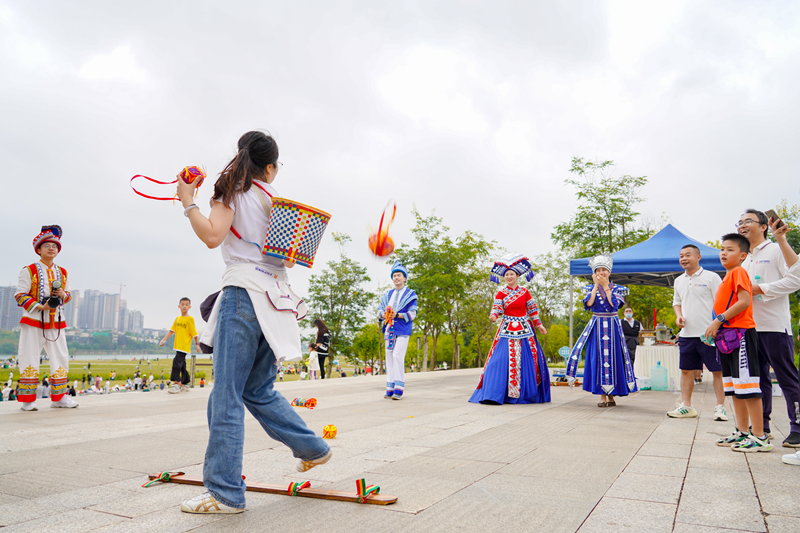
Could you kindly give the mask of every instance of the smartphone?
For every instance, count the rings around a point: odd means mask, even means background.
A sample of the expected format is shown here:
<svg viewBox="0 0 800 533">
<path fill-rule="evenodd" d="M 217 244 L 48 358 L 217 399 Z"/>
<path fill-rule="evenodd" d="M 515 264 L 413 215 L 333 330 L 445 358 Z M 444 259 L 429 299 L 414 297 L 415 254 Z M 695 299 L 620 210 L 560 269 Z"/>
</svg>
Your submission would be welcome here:
<svg viewBox="0 0 800 533">
<path fill-rule="evenodd" d="M 782 218 L 777 215 L 777 213 L 772 209 L 768 209 L 770 210 L 765 211 L 765 215 L 769 218 L 776 220 Z M 779 228 L 785 225 L 785 224 L 782 219 L 780 221 L 780 222 L 777 227 Z"/>
</svg>

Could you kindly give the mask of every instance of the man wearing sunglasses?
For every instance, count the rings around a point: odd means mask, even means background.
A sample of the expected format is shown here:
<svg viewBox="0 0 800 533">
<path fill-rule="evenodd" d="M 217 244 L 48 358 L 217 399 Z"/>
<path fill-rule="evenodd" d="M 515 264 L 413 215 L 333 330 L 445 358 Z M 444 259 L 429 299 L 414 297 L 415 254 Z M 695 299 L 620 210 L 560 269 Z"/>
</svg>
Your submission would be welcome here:
<svg viewBox="0 0 800 533">
<path fill-rule="evenodd" d="M 780 225 L 780 220 L 770 220 L 763 212 L 749 208 L 741 217 L 737 225 L 738 233 L 747 238 L 750 244 L 750 254 L 742 265 L 750 275 L 753 291 L 753 313 L 759 340 L 759 359 L 765 433 L 770 434 L 770 416 L 772 409 L 772 386 L 769 370 L 771 366 L 785 397 L 790 423 L 790 433 L 783 442 L 783 447 L 800 448 L 800 384 L 798 380 L 798 370 L 794 363 L 794 351 L 789 300 L 788 295 L 800 289 L 800 281 L 797 255 L 788 244 L 786 237 L 788 225 Z M 771 229 L 777 242 L 767 240 L 767 229 Z"/>
</svg>

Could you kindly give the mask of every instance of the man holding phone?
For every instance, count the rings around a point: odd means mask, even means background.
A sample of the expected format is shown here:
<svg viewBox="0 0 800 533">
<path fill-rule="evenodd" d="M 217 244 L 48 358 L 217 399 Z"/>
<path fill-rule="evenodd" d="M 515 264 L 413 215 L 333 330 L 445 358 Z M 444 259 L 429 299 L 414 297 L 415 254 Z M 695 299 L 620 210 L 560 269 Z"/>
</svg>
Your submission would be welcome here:
<svg viewBox="0 0 800 533">
<path fill-rule="evenodd" d="M 800 278 L 798 274 L 798 257 L 787 243 L 786 234 L 789 228 L 772 212 L 771 220 L 765 213 L 750 208 L 741 216 L 737 225 L 738 233 L 747 238 L 750 244 L 750 254 L 742 265 L 748 272 L 752 280 L 753 312 L 759 339 L 759 359 L 765 433 L 770 433 L 770 416 L 772 409 L 772 385 L 769 372 L 770 365 L 774 371 L 785 398 L 790 425 L 790 433 L 783 442 L 783 447 L 800 448 L 800 384 L 798 380 L 798 370 L 794 363 L 794 352 L 790 310 L 788 295 L 800 289 Z M 766 239 L 770 227 L 777 243 Z"/>
</svg>

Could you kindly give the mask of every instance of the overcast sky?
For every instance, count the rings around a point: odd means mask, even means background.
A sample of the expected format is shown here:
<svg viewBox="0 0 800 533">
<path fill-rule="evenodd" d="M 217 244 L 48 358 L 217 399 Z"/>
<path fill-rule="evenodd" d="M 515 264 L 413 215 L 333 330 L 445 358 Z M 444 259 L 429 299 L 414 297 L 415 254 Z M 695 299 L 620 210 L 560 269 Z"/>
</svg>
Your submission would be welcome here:
<svg viewBox="0 0 800 533">
<path fill-rule="evenodd" d="M 169 328 L 182 295 L 199 302 L 218 288 L 224 266 L 218 250 L 208 250 L 194 235 L 180 205 L 143 199 L 130 191 L 129 180 L 136 173 L 168 181 L 185 165 L 205 165 L 213 179 L 233 155 L 238 137 L 250 129 L 264 129 L 276 136 L 284 166 L 274 184 L 282 195 L 323 209 L 334 215 L 312 270 L 297 267 L 290 273 L 297 293 L 306 293 L 309 277 L 340 253 L 329 233 L 342 231 L 354 238 L 347 254 L 367 265 L 375 288 L 389 283 L 388 265 L 371 257 L 365 241 L 388 199 L 395 199 L 399 210 L 392 233 L 398 242 L 411 242 L 412 204 L 426 216 L 435 211 L 456 233 L 471 229 L 507 249 L 534 255 L 555 249 L 549 237 L 555 224 L 569 219 L 574 211 L 574 190 L 564 185 L 572 156 L 615 160 L 618 174 L 647 175 L 642 215 L 661 217 L 699 241 L 717 240 L 747 207 L 772 208 L 783 198 L 800 204 L 797 162 L 800 116 L 800 2 L 480 1 L 162 1 L 154 2 L 0 0 L 0 167 L 2 174 L 0 285 L 15 284 L 20 268 L 36 259 L 30 243 L 42 225 L 56 223 L 64 227 L 63 252 L 56 261 L 69 270 L 72 288 L 118 292 L 113 283 L 124 282 L 123 298 L 145 314 L 145 327 Z M 206 215 L 212 188 L 209 182 L 200 189 L 199 204 Z"/>
</svg>

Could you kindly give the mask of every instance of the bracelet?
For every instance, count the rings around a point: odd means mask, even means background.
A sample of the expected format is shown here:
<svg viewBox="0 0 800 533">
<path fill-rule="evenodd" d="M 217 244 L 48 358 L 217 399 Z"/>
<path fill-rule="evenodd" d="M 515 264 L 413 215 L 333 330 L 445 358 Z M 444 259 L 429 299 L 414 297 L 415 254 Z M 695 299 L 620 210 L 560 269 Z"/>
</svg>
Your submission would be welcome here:
<svg viewBox="0 0 800 533">
<path fill-rule="evenodd" d="M 199 207 L 195 204 L 191 204 L 190 206 L 186 207 L 186 209 L 184 211 L 184 216 L 188 217 L 188 214 L 191 210 L 196 208 L 199 209 Z"/>
</svg>

